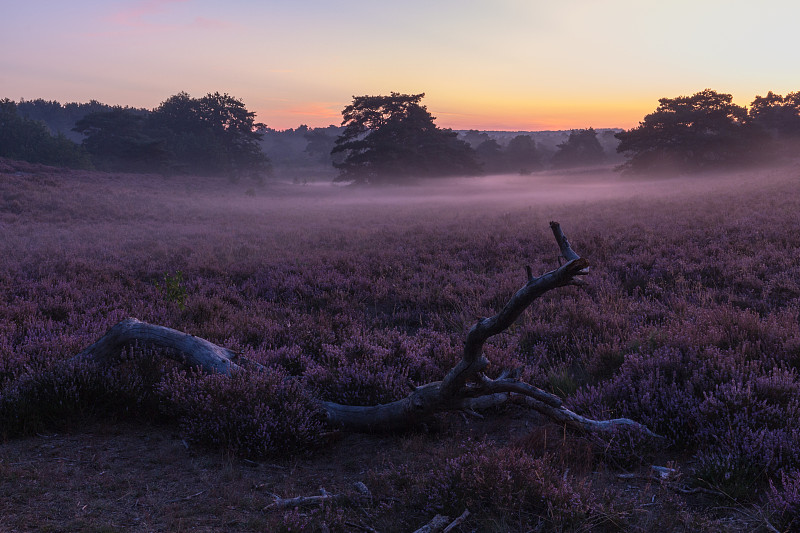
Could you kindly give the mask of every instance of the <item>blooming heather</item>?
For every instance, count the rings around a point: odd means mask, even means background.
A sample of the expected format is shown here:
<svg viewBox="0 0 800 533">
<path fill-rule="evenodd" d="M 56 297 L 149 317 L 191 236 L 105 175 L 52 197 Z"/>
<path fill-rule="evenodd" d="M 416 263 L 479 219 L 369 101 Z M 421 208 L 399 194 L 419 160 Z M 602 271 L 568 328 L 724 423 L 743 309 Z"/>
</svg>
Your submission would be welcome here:
<svg viewBox="0 0 800 533">
<path fill-rule="evenodd" d="M 480 317 L 493 315 L 525 280 L 525 264 L 540 273 L 558 266 L 557 250 L 546 221 L 560 220 L 575 249 L 592 263 L 586 289 L 566 288 L 546 294 L 505 333 L 486 343 L 490 375 L 512 367 L 533 384 L 561 395 L 570 408 L 589 417 L 631 417 L 667 437 L 667 452 L 690 460 L 695 482 L 753 499 L 771 497 L 775 506 L 790 509 L 800 462 L 800 193 L 798 168 L 725 176 L 645 182 L 616 178 L 603 182 L 581 174 L 437 183 L 426 189 L 363 191 L 323 186 L 268 185 L 249 195 L 232 185 L 177 178 L 62 171 L 4 161 L 0 167 L 0 405 L 16 405 L 37 387 L 63 402 L 105 401 L 101 394 L 83 395 L 79 390 L 102 390 L 101 382 L 145 395 L 155 390 L 162 411 L 178 417 L 189 438 L 254 454 L 290 453 L 315 446 L 323 424 L 313 406 L 317 398 L 362 406 L 399 399 L 415 385 L 441 378 L 459 357 L 465 332 Z M 274 370 L 268 376 L 226 379 L 160 370 L 140 387 L 62 364 L 127 316 L 182 330 L 238 351 Z M 475 461 L 452 464 L 454 474 L 485 468 Z M 172 279 L 173 293 L 164 290 L 164 279 Z"/>
</svg>

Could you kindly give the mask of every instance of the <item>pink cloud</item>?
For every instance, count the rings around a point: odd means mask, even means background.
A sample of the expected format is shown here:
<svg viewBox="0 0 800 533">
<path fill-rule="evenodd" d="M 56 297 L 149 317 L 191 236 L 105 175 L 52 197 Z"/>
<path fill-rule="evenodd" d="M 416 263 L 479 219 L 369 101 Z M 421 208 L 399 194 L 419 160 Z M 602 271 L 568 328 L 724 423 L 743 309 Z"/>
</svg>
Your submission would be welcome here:
<svg viewBox="0 0 800 533">
<path fill-rule="evenodd" d="M 130 8 L 115 13 L 109 16 L 108 20 L 119 25 L 131 27 L 151 27 L 153 24 L 144 20 L 146 16 L 162 13 L 166 11 L 166 6 L 170 4 L 185 3 L 190 0 L 147 0 L 139 2 Z"/>
<path fill-rule="evenodd" d="M 126 9 L 112 13 L 104 19 L 116 28 L 96 35 L 105 36 L 111 35 L 147 33 L 181 30 L 182 29 L 223 30 L 231 28 L 232 24 L 226 21 L 197 15 L 190 19 L 185 14 L 178 18 L 172 17 L 170 22 L 159 21 L 158 16 L 170 13 L 173 4 L 187 4 L 192 0 L 143 0 L 131 5 Z M 184 22 L 180 19 L 189 19 Z"/>
</svg>

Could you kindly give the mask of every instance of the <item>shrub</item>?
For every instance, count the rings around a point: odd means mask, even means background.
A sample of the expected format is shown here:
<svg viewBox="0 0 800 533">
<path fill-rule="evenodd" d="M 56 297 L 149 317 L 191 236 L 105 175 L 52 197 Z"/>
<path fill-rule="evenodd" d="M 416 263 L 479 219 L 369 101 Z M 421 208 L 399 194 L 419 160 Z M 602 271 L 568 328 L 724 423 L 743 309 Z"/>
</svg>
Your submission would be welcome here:
<svg viewBox="0 0 800 533">
<path fill-rule="evenodd" d="M 398 364 L 397 349 L 389 349 L 362 335 L 343 341 L 341 346 L 327 345 L 323 346 L 322 360 L 307 371 L 306 376 L 310 385 L 324 399 L 351 405 L 370 405 L 390 402 L 404 397 L 409 391 L 409 366 Z"/>
<path fill-rule="evenodd" d="M 251 457 L 286 455 L 305 450 L 321 443 L 323 436 L 323 414 L 315 402 L 297 381 L 276 370 L 272 372 L 252 374 L 239 373 L 228 377 L 220 375 L 204 375 L 197 372 L 176 372 L 168 376 L 159 387 L 159 392 L 166 401 L 165 407 L 168 413 L 178 416 L 185 438 L 199 444 L 228 448 L 235 453 Z"/>
<path fill-rule="evenodd" d="M 117 366 L 106 368 L 84 361 L 58 363 L 44 370 L 23 374 L 7 383 L 0 394 L 0 436 L 7 438 L 29 434 L 51 427 L 63 428 L 81 417 L 151 417 L 157 415 L 157 399 L 154 393 L 161 371 L 160 365 L 146 352 L 127 352 Z"/>
<path fill-rule="evenodd" d="M 186 308 L 187 291 L 184 282 L 182 271 L 177 271 L 174 275 L 164 274 L 163 279 L 163 284 L 156 282 L 155 287 L 162 295 L 165 301 L 177 304 L 181 312 Z"/>
<path fill-rule="evenodd" d="M 466 508 L 499 516 L 515 516 L 526 527 L 541 527 L 542 522 L 546 523 L 549 529 L 563 529 L 584 521 L 593 509 L 585 486 L 554 467 L 552 458 L 546 455 L 535 459 L 517 447 L 496 447 L 486 443 L 479 443 L 467 448 L 463 454 L 447 461 L 434 485 L 432 496 L 441 503 L 447 512 L 460 513 Z"/>
<path fill-rule="evenodd" d="M 793 471 L 781 473 L 781 482 L 779 487 L 774 483 L 770 481 L 769 502 L 776 512 L 779 524 L 786 531 L 791 531 L 800 525 L 800 470 L 791 470 Z"/>
<path fill-rule="evenodd" d="M 729 498 L 736 501 L 746 501 L 751 499 L 757 494 L 756 490 L 763 481 L 764 472 L 758 463 L 751 462 L 749 457 L 740 451 L 704 451 L 698 454 L 698 463 L 695 469 L 695 475 L 698 481 L 722 493 Z"/>
<path fill-rule="evenodd" d="M 630 354 L 614 377 L 598 385 L 580 390 L 572 400 L 578 410 L 601 417 L 625 416 L 639 421 L 658 433 L 667 437 L 672 445 L 685 448 L 696 446 L 698 432 L 702 424 L 697 411 L 702 398 L 704 375 L 702 364 L 695 353 L 667 347 L 657 349 L 651 354 Z"/>
</svg>

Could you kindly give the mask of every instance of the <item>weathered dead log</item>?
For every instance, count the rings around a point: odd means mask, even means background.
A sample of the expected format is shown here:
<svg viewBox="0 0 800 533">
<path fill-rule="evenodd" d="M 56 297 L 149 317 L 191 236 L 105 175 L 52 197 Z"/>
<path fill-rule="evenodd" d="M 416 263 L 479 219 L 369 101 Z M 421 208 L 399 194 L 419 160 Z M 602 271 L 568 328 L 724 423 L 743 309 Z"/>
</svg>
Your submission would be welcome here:
<svg viewBox="0 0 800 533">
<path fill-rule="evenodd" d="M 515 396 L 510 401 L 521 404 L 531 408 L 548 417 L 554 421 L 576 430 L 588 432 L 610 432 L 622 428 L 628 428 L 641 431 L 651 437 L 662 440 L 664 437 L 653 432 L 645 426 L 628 418 L 620 418 L 605 420 L 596 420 L 585 417 L 563 407 L 555 408 L 533 398 L 525 396 Z"/>
<path fill-rule="evenodd" d="M 193 367 L 203 368 L 206 372 L 227 375 L 240 368 L 232 360 L 238 356 L 235 352 L 219 346 L 199 337 L 166 327 L 142 322 L 134 318 L 128 318 L 111 327 L 104 336 L 78 354 L 75 359 L 91 360 L 103 365 L 115 364 L 125 348 L 135 344 L 163 349 L 173 352 L 176 359 Z"/>
<path fill-rule="evenodd" d="M 135 345 L 151 347 L 167 351 L 168 356 L 188 366 L 201 369 L 209 373 L 228 375 L 235 371 L 252 370 L 266 370 L 263 366 L 243 358 L 238 353 L 187 333 L 163 326 L 146 323 L 133 318 L 126 318 L 112 327 L 96 342 L 75 356 L 73 360 L 89 360 L 104 365 L 114 365 L 126 348 Z"/>
<path fill-rule="evenodd" d="M 475 410 L 513 402 L 523 404 L 558 422 L 582 431 L 606 431 L 621 427 L 637 428 L 654 437 L 659 437 L 637 422 L 625 418 L 599 421 L 586 418 L 563 407 L 559 398 L 507 374 L 492 380 L 482 373 L 488 362 L 483 355 L 483 346 L 489 338 L 508 329 L 533 302 L 547 292 L 560 287 L 583 284 L 581 277 L 587 275 L 589 263 L 574 251 L 557 222 L 551 222 L 550 226 L 565 262 L 559 268 L 534 278 L 528 266 L 526 284 L 517 291 L 499 313 L 491 317 L 480 319 L 470 330 L 466 339 L 462 358 L 447 374 L 442 381 L 429 383 L 416 388 L 406 397 L 390 403 L 370 406 L 344 405 L 332 402 L 319 402 L 332 426 L 351 431 L 384 431 L 404 428 L 415 425 L 434 412 L 453 410 Z M 75 357 L 112 365 L 125 347 L 135 344 L 153 346 L 166 350 L 167 355 L 210 373 L 230 374 L 236 371 L 267 370 L 256 363 L 247 361 L 234 352 L 203 339 L 172 329 L 129 318 L 112 327 L 103 337 Z"/>
<path fill-rule="evenodd" d="M 424 416 L 436 411 L 459 409 L 474 409 L 502 404 L 521 397 L 526 405 L 559 422 L 584 431 L 606 431 L 621 426 L 639 427 L 654 437 L 648 429 L 629 419 L 598 421 L 585 418 L 562 407 L 559 398 L 529 384 L 513 378 L 502 377 L 492 381 L 481 373 L 488 363 L 482 353 L 483 345 L 489 338 L 507 329 L 538 298 L 550 290 L 564 286 L 581 284 L 580 277 L 588 274 L 588 261 L 575 253 L 558 223 L 551 221 L 550 225 L 562 255 L 568 262 L 557 269 L 536 278 L 529 274 L 527 283 L 517 291 L 498 314 L 478 321 L 468 333 L 462 358 L 441 382 L 430 383 L 418 388 L 401 400 L 385 404 L 372 406 L 349 406 L 328 402 L 323 402 L 330 424 L 347 429 L 362 431 L 401 428 L 420 421 Z M 489 396 L 480 403 L 476 399 Z"/>
</svg>

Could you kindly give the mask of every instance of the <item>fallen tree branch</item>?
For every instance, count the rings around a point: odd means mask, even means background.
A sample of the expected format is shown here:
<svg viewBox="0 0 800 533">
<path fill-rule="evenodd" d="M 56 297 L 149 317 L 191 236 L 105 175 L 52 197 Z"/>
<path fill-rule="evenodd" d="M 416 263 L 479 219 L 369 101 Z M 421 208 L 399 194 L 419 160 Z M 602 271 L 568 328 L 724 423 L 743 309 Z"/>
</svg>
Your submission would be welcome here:
<svg viewBox="0 0 800 533">
<path fill-rule="evenodd" d="M 563 424 L 573 429 L 586 432 L 607 432 L 614 431 L 620 428 L 630 428 L 641 431 L 653 438 L 658 439 L 664 439 L 665 437 L 655 433 L 645 426 L 628 418 L 621 418 L 605 420 L 596 420 L 585 417 L 563 407 L 557 408 L 552 407 L 531 397 L 517 397 L 512 400 L 533 409 L 555 421 Z"/>
<path fill-rule="evenodd" d="M 651 466 L 647 474 L 637 473 L 625 473 L 617 474 L 617 479 L 635 479 L 639 478 L 649 480 L 656 480 L 665 481 L 677 479 L 680 475 L 678 471 L 674 468 L 652 465 Z"/>
<path fill-rule="evenodd" d="M 476 390 L 480 395 L 502 393 L 504 392 L 515 393 L 522 396 L 530 397 L 555 408 L 559 408 L 563 405 L 560 398 L 544 391 L 525 382 L 520 381 L 516 378 L 502 377 L 493 380 L 481 374 L 479 376 L 479 386 Z"/>
<path fill-rule="evenodd" d="M 483 344 L 491 337 L 509 328 L 516 320 L 533 302 L 548 291 L 575 283 L 577 277 L 588 274 L 588 261 L 578 256 L 571 248 L 558 223 L 552 221 L 550 225 L 562 253 L 569 261 L 560 267 L 537 278 L 530 277 L 525 285 L 515 293 L 499 313 L 491 317 L 479 320 L 469 331 L 465 344 L 462 359 L 444 378 L 441 393 L 444 397 L 457 395 L 467 381 L 485 368 L 487 362 L 482 353 Z"/>
<path fill-rule="evenodd" d="M 608 431 L 621 427 L 636 428 L 653 437 L 660 437 L 647 428 L 629 419 L 595 420 L 584 417 L 565 408 L 559 398 L 505 373 L 493 380 L 481 373 L 489 363 L 483 354 L 483 346 L 489 338 L 505 331 L 537 299 L 547 292 L 560 287 L 582 284 L 581 278 L 589 273 L 589 262 L 574 251 L 557 222 L 551 222 L 550 226 L 566 264 L 535 278 L 528 266 L 525 283 L 495 316 L 480 319 L 468 332 L 461 360 L 439 381 L 425 384 L 415 388 L 404 398 L 389 403 L 369 406 L 353 406 L 324 401 L 319 402 L 331 426 L 352 431 L 389 431 L 414 426 L 434 412 L 458 410 L 474 411 L 513 402 L 527 406 L 559 423 L 583 431 Z M 257 363 L 247 361 L 238 354 L 201 338 L 162 326 L 149 324 L 130 318 L 112 327 L 103 337 L 77 355 L 76 359 L 91 360 L 101 364 L 114 364 L 125 347 L 135 344 L 152 346 L 165 350 L 166 355 L 207 372 L 227 375 L 239 371 L 269 371 Z M 323 496 L 313 496 L 311 501 L 319 501 Z"/>
</svg>

